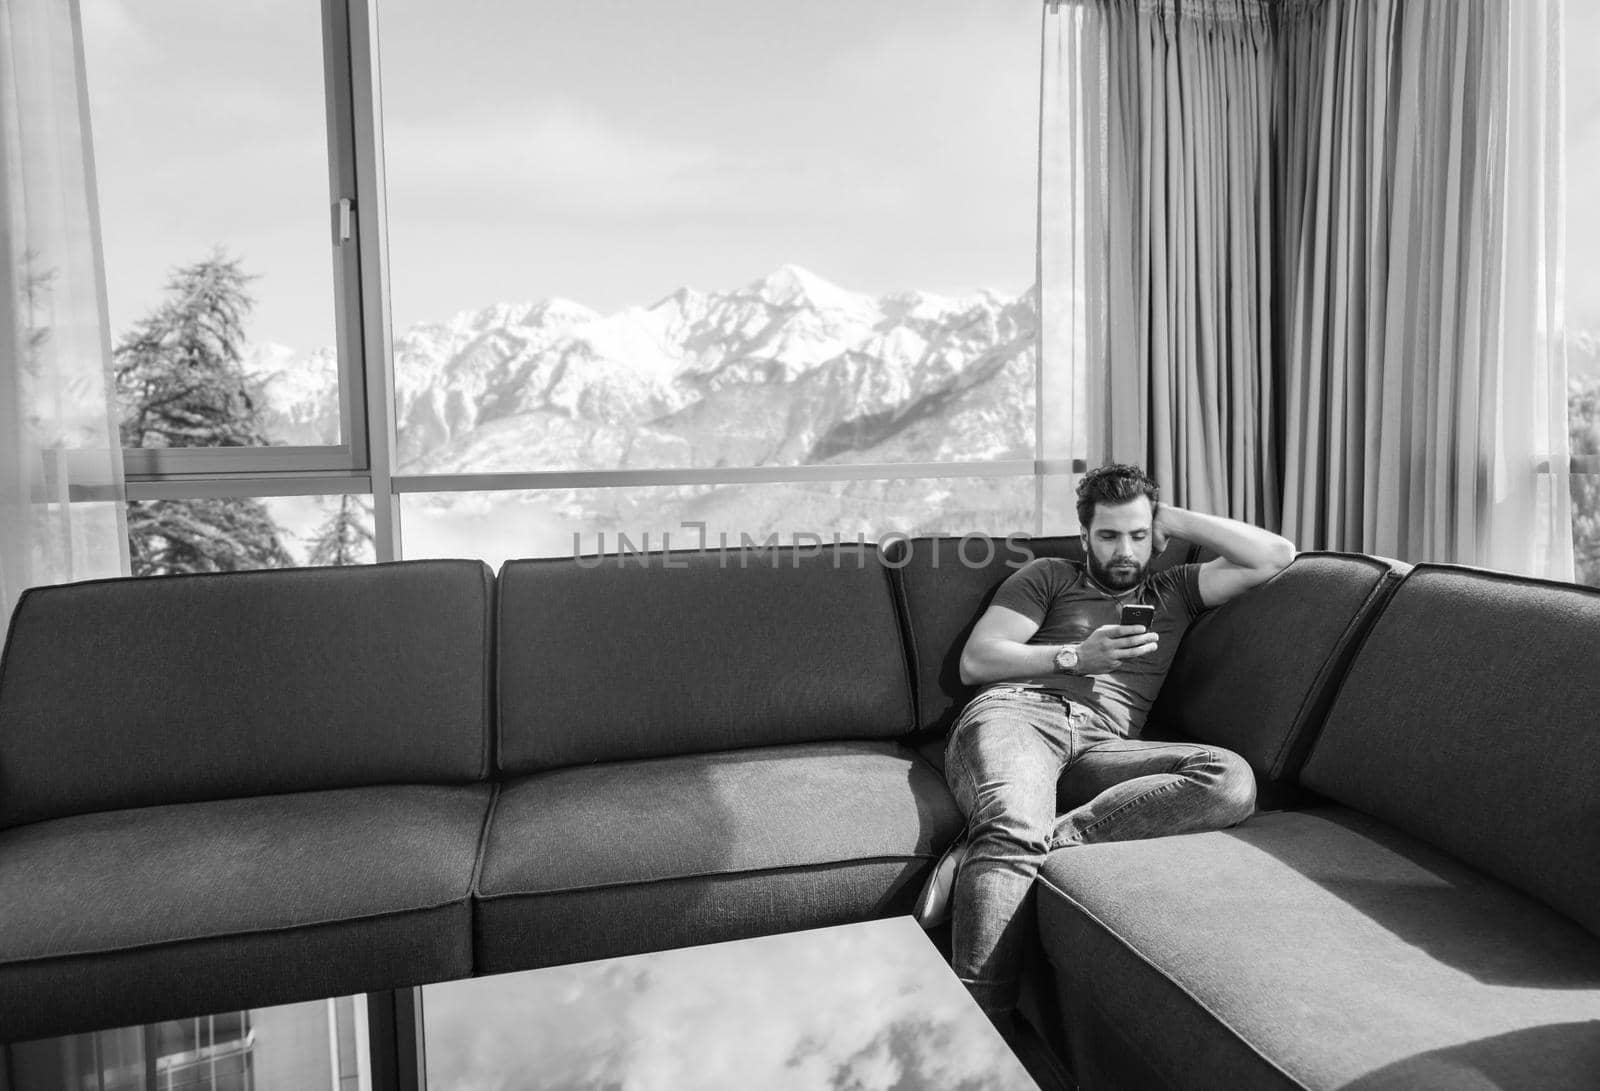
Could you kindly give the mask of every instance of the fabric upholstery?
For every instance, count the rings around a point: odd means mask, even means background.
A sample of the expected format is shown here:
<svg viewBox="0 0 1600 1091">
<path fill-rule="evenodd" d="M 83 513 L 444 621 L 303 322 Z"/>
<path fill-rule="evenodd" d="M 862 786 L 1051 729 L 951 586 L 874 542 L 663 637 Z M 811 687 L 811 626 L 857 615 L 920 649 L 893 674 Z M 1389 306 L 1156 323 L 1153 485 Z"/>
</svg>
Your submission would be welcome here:
<svg viewBox="0 0 1600 1091">
<path fill-rule="evenodd" d="M 907 733 L 913 724 L 910 687 L 888 573 L 873 547 L 844 546 L 836 550 L 800 548 L 507 562 L 499 580 L 500 769 L 514 775 L 585 762 L 632 759 L 823 739 L 887 738 Z"/>
<path fill-rule="evenodd" d="M 1048 858 L 1037 886 L 1039 932 L 1068 1016 L 1075 1071 L 1088 1087 L 1362 1088 L 1366 1091 L 1487 1086 L 1554 1089 L 1590 1087 L 1600 1055 L 1600 942 L 1551 909 L 1414 838 L 1343 807 L 1260 816 L 1231 831 L 1070 848 Z"/>
<path fill-rule="evenodd" d="M 1303 782 L 1321 794 L 1393 824 L 1545 901 L 1600 934 L 1600 668 L 1600 591 L 1459 567 L 1419 565 L 1402 583 L 1357 654 L 1304 771 Z"/>
<path fill-rule="evenodd" d="M 395 782 L 462 782 L 487 777 L 490 570 L 478 561 L 422 561 L 337 569 L 305 569 L 103 581 L 38 588 L 26 592 L 14 615 L 0 674 L 0 828 L 69 815 L 139 806 Z"/>
<path fill-rule="evenodd" d="M 511 780 L 503 786 L 491 820 L 478 887 L 479 969 L 486 972 L 590 958 L 679 943 L 703 942 L 909 910 L 921 877 L 961 826 L 962 820 L 939 774 L 907 748 L 888 741 L 799 744 L 567 768 Z"/>
<path fill-rule="evenodd" d="M 469 897 L 492 791 L 488 784 L 456 786 L 381 786 L 175 805 L 67 817 L 0 832 L 0 996 L 29 998 L 28 1004 L 0 1003 L 0 1041 L 212 1011 L 367 991 L 468 975 L 472 972 Z"/>
<path fill-rule="evenodd" d="M 910 913 L 933 861 L 922 859 L 869 859 L 728 874 L 709 874 L 645 884 L 625 885 L 479 900 L 475 904 L 476 964 L 480 973 L 508 972 L 823 927 Z"/>
<path fill-rule="evenodd" d="M 959 680 L 959 660 L 966 640 L 1001 582 L 1034 557 L 1062 557 L 1080 561 L 1084 558 L 1080 537 L 1073 535 L 1041 538 L 923 537 L 895 541 L 885 548 L 886 562 L 897 574 L 916 684 L 919 732 L 946 733 L 974 691 Z M 1185 562 L 1193 555 L 1192 547 L 1178 539 L 1152 564 L 1156 570 Z"/>
<path fill-rule="evenodd" d="M 1159 736 L 1177 732 L 1239 753 L 1265 781 L 1292 780 L 1301 765 L 1354 650 L 1385 599 L 1393 591 L 1405 566 L 1370 557 L 1331 553 L 1304 553 L 1276 577 L 1197 619 L 1183 639 L 1151 717 L 1148 734 Z"/>
</svg>

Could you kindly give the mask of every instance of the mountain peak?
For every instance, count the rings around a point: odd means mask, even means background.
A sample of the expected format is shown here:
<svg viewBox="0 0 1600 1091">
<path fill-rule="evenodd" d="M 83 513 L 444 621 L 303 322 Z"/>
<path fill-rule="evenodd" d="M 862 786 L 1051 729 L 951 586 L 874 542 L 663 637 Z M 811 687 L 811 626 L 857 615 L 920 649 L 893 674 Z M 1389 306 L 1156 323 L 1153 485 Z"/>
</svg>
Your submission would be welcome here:
<svg viewBox="0 0 1600 1091">
<path fill-rule="evenodd" d="M 488 330 L 528 326 L 565 328 L 584 324 L 598 320 L 601 316 L 592 309 L 571 300 L 559 297 L 549 297 L 534 303 L 501 301 L 479 309 L 459 312 L 448 321 L 446 328 L 453 333 L 472 335 Z M 419 324 L 413 326 L 410 333 L 422 328 Z"/>
<path fill-rule="evenodd" d="M 798 306 L 809 305 L 815 309 L 858 309 L 865 298 L 837 286 L 817 275 L 795 264 L 787 263 L 760 280 L 750 285 L 750 289 L 767 302 L 778 306 Z"/>
<path fill-rule="evenodd" d="M 598 312 L 584 305 L 563 297 L 548 297 L 533 305 L 524 317 L 524 322 L 550 325 L 559 324 L 576 324 L 594 321 L 601 317 Z"/>
</svg>

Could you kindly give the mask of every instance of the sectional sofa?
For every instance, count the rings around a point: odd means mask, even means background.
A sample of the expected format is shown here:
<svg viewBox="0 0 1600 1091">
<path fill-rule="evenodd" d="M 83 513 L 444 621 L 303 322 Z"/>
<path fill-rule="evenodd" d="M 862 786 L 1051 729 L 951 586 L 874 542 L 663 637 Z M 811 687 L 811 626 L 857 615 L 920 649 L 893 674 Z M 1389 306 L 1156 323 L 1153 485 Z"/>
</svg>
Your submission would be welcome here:
<svg viewBox="0 0 1600 1091">
<path fill-rule="evenodd" d="M 1575 1089 L 1600 1087 L 1600 591 L 1453 566 L 1400 566 L 1367 557 L 1306 554 L 1265 586 L 1204 617 L 1186 636 L 1152 717 L 1152 730 L 1226 745 L 1247 757 L 1257 773 L 1264 813 L 1229 831 L 1114 845 L 1082 846 L 1052 855 L 1041 872 L 1035 896 L 1051 1016 L 1042 1019 L 1086 1088 Z"/>
<path fill-rule="evenodd" d="M 905 913 L 961 821 L 936 766 L 943 736 L 968 694 L 955 674 L 961 643 L 996 585 L 1029 555 L 1077 555 L 1075 540 L 912 539 L 891 544 L 515 561 L 497 573 L 467 560 L 106 582 L 32 589 L 13 612 L 0 677 L 0 1042 L 360 992 Z M 1417 1072 L 1501 1073 L 1509 1055 L 1552 1087 L 1600 1072 L 1600 899 L 1595 698 L 1600 696 L 1600 595 L 1577 588 L 1358 556 L 1305 554 L 1271 583 L 1202 619 L 1185 641 L 1151 727 L 1239 749 L 1257 770 L 1268 812 L 1229 832 L 1058 852 L 1041 875 L 1032 1015 L 1085 1087 L 1414 1086 Z"/>
</svg>

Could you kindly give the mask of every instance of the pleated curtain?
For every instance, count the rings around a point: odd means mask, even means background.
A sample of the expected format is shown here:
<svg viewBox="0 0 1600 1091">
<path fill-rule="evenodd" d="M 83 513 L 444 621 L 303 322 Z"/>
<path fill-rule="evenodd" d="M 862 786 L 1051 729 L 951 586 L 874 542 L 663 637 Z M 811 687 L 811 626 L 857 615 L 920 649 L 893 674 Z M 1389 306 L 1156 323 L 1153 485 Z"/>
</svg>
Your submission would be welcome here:
<svg viewBox="0 0 1600 1091">
<path fill-rule="evenodd" d="M 1269 6 L 1248 0 L 1087 0 L 1046 10 L 1041 194 L 1042 360 L 1074 375 L 1077 415 L 1090 465 L 1112 459 L 1145 465 L 1171 502 L 1269 525 L 1279 519 L 1274 432 L 1273 262 L 1270 245 L 1273 202 L 1270 144 L 1275 68 Z M 1056 226 L 1064 221 L 1076 228 L 1068 238 Z"/>
<path fill-rule="evenodd" d="M 1355 549 L 1415 561 L 1453 561 L 1567 579 L 1573 572 L 1566 424 L 1566 376 L 1560 291 L 1561 177 L 1559 1 L 1327 0 L 1284 22 L 1277 147 L 1286 370 L 1284 532 L 1305 547 Z"/>
<path fill-rule="evenodd" d="M 1145 463 L 1173 501 L 1282 530 L 1303 549 L 1355 549 L 1410 560 L 1450 560 L 1569 579 L 1572 571 L 1560 282 L 1561 178 L 1560 0 L 1082 0 L 1046 6 L 1041 172 L 1041 356 L 1058 389 L 1071 392 L 1089 464 L 1111 459 Z"/>
</svg>

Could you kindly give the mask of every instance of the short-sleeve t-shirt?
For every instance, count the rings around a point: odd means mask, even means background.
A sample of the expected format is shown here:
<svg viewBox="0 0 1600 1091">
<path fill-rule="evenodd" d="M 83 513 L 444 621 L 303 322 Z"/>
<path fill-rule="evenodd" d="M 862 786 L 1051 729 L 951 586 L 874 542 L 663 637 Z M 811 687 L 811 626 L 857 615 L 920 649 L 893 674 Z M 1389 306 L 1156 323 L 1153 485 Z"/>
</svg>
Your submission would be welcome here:
<svg viewBox="0 0 1600 1091">
<path fill-rule="evenodd" d="M 1114 596 L 1089 581 L 1084 563 L 1058 558 L 1035 558 L 1010 576 L 996 592 L 992 605 L 1011 609 L 1040 625 L 1028 642 L 1032 645 L 1062 645 L 1082 642 L 1101 626 L 1120 623 L 1120 606 L 1128 604 L 1148 604 L 1157 607 L 1152 628 L 1160 637 L 1157 652 L 1129 660 L 1110 674 L 1081 676 L 1058 673 L 1009 681 L 1037 685 L 1093 709 L 1110 728 L 1132 737 L 1140 732 L 1183 636 L 1192 619 L 1204 610 L 1199 588 L 1199 564 L 1178 565 L 1149 575 L 1131 591 Z"/>
</svg>

